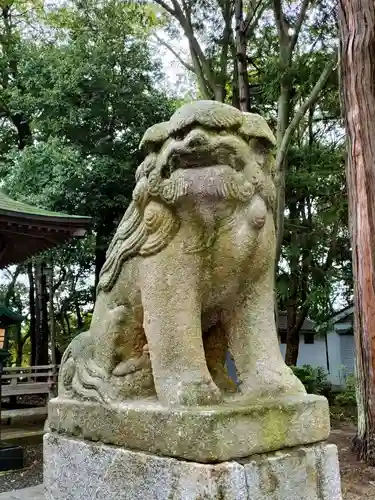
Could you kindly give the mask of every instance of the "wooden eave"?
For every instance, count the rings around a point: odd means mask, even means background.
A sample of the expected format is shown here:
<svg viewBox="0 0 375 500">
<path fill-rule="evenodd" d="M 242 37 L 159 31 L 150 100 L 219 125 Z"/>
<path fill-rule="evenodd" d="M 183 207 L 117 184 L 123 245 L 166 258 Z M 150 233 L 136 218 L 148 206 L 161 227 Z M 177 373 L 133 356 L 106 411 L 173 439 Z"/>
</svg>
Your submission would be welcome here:
<svg viewBox="0 0 375 500">
<path fill-rule="evenodd" d="M 74 216 L 47 211 L 24 203 L 13 200 L 0 191 L 0 268 L 23 261 L 35 254 L 53 247 L 61 245 L 73 237 L 83 237 L 91 225 L 92 220 L 88 217 Z"/>
</svg>

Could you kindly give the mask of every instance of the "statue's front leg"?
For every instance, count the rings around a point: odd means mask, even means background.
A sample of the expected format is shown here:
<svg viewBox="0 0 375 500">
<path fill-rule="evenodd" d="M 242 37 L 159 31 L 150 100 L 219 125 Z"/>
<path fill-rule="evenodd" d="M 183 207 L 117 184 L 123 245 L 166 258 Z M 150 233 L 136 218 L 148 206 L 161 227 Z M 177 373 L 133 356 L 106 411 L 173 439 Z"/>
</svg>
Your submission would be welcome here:
<svg viewBox="0 0 375 500">
<path fill-rule="evenodd" d="M 201 261 L 199 254 L 185 254 L 175 245 L 171 245 L 156 255 L 145 258 L 140 262 L 141 291 L 144 314 L 144 328 L 148 343 L 156 391 L 161 402 L 166 405 L 202 405 L 215 404 L 221 400 L 221 393 L 213 381 L 207 367 L 204 351 L 201 326 L 201 299 L 199 290 Z"/>
<path fill-rule="evenodd" d="M 239 389 L 241 393 L 247 396 L 256 398 L 266 396 L 275 396 L 285 393 L 295 394 L 305 392 L 303 385 L 284 361 L 281 354 L 277 336 L 274 315 L 273 271 L 272 268 L 256 282 L 252 284 L 252 289 L 240 304 L 226 314 L 226 320 L 229 337 L 229 347 L 235 363 L 239 382 Z"/>
</svg>

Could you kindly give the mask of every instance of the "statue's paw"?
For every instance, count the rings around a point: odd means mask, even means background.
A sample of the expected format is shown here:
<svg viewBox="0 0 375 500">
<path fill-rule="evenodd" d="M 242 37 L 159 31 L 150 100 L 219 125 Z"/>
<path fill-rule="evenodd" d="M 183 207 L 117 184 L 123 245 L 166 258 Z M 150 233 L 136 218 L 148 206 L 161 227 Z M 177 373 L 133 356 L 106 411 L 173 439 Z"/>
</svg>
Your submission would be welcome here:
<svg viewBox="0 0 375 500">
<path fill-rule="evenodd" d="M 171 387 L 171 393 L 170 404 L 181 406 L 193 406 L 214 405 L 222 401 L 222 393 L 212 380 L 203 380 L 184 382 L 180 381 L 175 385 Z"/>
<path fill-rule="evenodd" d="M 112 375 L 118 377 L 125 376 L 135 372 L 151 366 L 150 361 L 148 356 L 144 355 L 138 358 L 133 358 L 120 362 L 113 370 Z"/>
<path fill-rule="evenodd" d="M 272 370 L 267 370 L 261 373 L 251 374 L 247 374 L 240 383 L 238 389 L 241 395 L 242 395 L 247 399 L 274 398 L 281 397 L 284 395 L 306 394 L 306 391 L 302 383 L 294 374 L 290 368 L 285 365 L 285 367 Z"/>
</svg>

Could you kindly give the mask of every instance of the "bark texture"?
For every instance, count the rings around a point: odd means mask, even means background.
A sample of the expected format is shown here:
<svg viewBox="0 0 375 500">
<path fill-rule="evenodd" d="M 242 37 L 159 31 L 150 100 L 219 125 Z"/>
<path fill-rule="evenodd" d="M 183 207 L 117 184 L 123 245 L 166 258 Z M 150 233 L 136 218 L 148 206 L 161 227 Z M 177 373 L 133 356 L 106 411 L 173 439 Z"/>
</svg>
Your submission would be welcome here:
<svg viewBox="0 0 375 500">
<path fill-rule="evenodd" d="M 29 303 L 30 317 L 29 334 L 31 346 L 31 353 L 30 366 L 35 366 L 36 362 L 36 312 L 35 289 L 35 285 L 33 265 L 31 261 L 27 264 L 27 269 L 29 281 Z"/>
<path fill-rule="evenodd" d="M 36 354 L 35 359 L 36 365 L 45 365 L 49 364 L 48 347 L 49 330 L 48 325 L 48 311 L 47 309 L 48 295 L 45 271 L 45 265 L 37 260 L 35 267 L 35 291 L 36 295 L 35 308 L 36 326 L 35 349 Z"/>
<path fill-rule="evenodd" d="M 339 18 L 341 42 L 341 65 L 342 95 L 348 139 L 348 154 L 347 179 L 349 198 L 351 235 L 352 241 L 355 305 L 355 328 L 358 416 L 358 428 L 354 446 L 360 457 L 370 464 L 375 465 L 375 281 L 375 152 L 375 3 L 371 0 L 339 0 Z"/>
<path fill-rule="evenodd" d="M 236 35 L 236 41 L 238 77 L 238 83 L 240 103 L 240 107 L 241 111 L 248 112 L 250 111 L 250 106 L 249 83 L 247 64 L 247 53 L 246 40 L 245 25 L 243 17 L 243 4 L 242 0 L 236 0 L 235 3 L 236 29 L 235 27 Z"/>
</svg>

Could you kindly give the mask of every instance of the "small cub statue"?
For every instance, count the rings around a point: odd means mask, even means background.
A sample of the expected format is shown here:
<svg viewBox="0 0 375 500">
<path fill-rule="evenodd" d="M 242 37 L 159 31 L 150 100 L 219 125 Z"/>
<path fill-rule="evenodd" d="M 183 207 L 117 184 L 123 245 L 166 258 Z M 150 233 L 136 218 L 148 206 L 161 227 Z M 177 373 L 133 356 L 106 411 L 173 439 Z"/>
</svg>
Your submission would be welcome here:
<svg viewBox="0 0 375 500">
<path fill-rule="evenodd" d="M 156 396 L 162 406 L 182 406 L 219 405 L 227 395 L 247 402 L 287 394 L 305 393 L 303 386 L 283 361 L 279 347 L 274 319 L 275 204 L 274 137 L 265 120 L 259 115 L 241 112 L 233 107 L 213 101 L 197 101 L 178 108 L 169 121 L 155 125 L 146 131 L 141 143 L 146 158 L 137 169 L 133 198 L 110 244 L 97 288 L 97 296 L 90 329 L 73 340 L 63 356 L 59 379 L 59 396 L 108 404 Z M 238 386 L 233 384 L 226 371 L 226 354 L 229 349 L 237 370 Z"/>
</svg>

